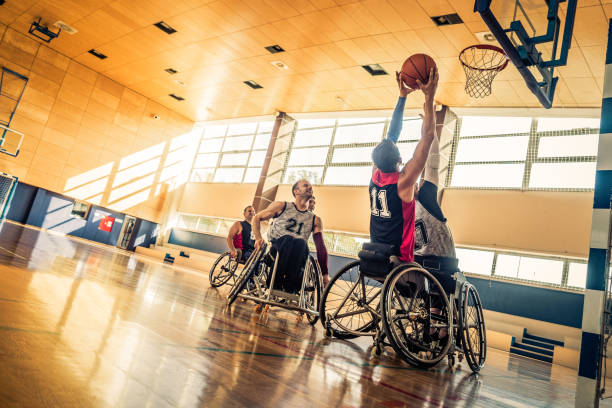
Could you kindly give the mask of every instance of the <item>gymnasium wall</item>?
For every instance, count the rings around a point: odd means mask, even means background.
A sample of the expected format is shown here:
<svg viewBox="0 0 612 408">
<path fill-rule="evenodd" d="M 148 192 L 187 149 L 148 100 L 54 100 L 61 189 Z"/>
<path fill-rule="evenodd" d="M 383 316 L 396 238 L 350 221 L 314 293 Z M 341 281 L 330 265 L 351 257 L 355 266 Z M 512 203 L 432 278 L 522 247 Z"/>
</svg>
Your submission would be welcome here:
<svg viewBox="0 0 612 408">
<path fill-rule="evenodd" d="M 512 249 L 582 257 L 586 257 L 588 252 L 593 192 L 512 191 L 508 190 L 466 190 L 448 189 L 444 192 L 442 207 L 449 221 L 456 243 L 462 245 L 472 245 L 503 249 Z M 325 229 L 369 234 L 369 202 L 366 187 L 314 186 L 314 193 L 317 200 L 316 213 L 321 216 Z M 244 206 L 252 201 L 255 184 L 188 183 L 178 211 L 189 213 L 232 218 L 240 218 Z M 289 185 L 281 185 L 277 200 L 293 200 Z"/>
<path fill-rule="evenodd" d="M 25 224 L 47 229 L 105 244 L 115 246 L 118 240 L 126 214 L 98 206 L 92 205 L 86 219 L 76 218 L 71 215 L 74 202 L 70 197 L 19 182 L 7 214 L 7 219 Z M 135 246 L 148 246 L 155 243 L 158 231 L 158 225 L 149 221 L 137 218 L 131 239 L 127 246 L 127 250 L 133 250 Z M 111 231 L 104 231 L 99 229 L 100 221 L 107 216 L 115 218 Z"/>
<path fill-rule="evenodd" d="M 194 149 L 191 143 L 198 140 L 192 133 L 194 122 L 171 111 L 161 105 L 58 53 L 27 36 L 0 24 L 0 64 L 30 79 L 10 127 L 25 134 L 21 152 L 16 159 L 0 154 L 0 171 L 15 175 L 23 182 L 134 216 L 160 223 L 165 199 L 172 193 L 177 177 L 183 176 L 191 165 Z M 160 115 L 160 119 L 153 119 L 154 114 Z"/>
</svg>

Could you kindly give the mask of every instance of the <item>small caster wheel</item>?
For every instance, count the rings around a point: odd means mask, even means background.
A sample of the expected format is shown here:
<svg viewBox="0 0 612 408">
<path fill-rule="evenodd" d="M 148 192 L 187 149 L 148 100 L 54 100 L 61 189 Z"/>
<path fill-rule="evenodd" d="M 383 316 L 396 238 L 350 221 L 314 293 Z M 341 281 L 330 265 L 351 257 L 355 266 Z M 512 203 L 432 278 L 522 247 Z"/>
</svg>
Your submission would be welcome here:
<svg viewBox="0 0 612 408">
<path fill-rule="evenodd" d="M 330 328 L 328 327 L 326 327 L 325 330 L 325 336 L 329 338 L 332 337 L 332 332 Z"/>
<path fill-rule="evenodd" d="M 448 357 L 448 366 L 450 370 L 454 372 L 455 370 L 455 366 L 456 360 L 454 355 L 449 354 L 447 357 Z"/>
<path fill-rule="evenodd" d="M 269 310 L 270 305 L 266 304 L 268 305 L 265 305 L 264 309 L 264 313 L 267 313 Z"/>
<path fill-rule="evenodd" d="M 380 344 L 374 344 L 371 351 L 374 356 L 379 357 L 382 353 L 382 348 Z"/>
<path fill-rule="evenodd" d="M 254 312 L 258 314 L 260 314 L 262 311 L 262 306 L 259 304 L 257 304 L 254 308 Z"/>
<path fill-rule="evenodd" d="M 464 358 L 464 354 L 463 353 L 459 353 L 458 356 L 458 361 L 461 362 L 462 362 Z"/>
</svg>

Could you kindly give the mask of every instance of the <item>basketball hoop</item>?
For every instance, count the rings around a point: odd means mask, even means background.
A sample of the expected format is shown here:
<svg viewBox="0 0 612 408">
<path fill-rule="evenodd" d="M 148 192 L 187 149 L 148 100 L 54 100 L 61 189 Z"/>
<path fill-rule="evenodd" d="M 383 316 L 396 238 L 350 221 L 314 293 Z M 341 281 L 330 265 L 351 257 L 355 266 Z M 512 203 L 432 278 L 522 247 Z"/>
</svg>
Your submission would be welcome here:
<svg viewBox="0 0 612 408">
<path fill-rule="evenodd" d="M 472 97 L 478 98 L 485 97 L 491 94 L 492 81 L 499 72 L 506 68 L 509 60 L 504 51 L 500 48 L 492 45 L 484 44 L 479 44 L 465 48 L 459 55 L 459 59 L 464 69 L 466 76 L 466 84 L 465 89 L 466 93 Z"/>
</svg>

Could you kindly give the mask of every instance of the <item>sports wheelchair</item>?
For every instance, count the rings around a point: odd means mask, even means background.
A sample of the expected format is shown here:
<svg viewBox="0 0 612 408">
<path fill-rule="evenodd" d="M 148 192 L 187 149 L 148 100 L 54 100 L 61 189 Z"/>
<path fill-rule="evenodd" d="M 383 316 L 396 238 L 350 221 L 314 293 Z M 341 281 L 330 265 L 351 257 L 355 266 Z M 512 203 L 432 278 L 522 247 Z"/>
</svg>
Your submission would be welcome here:
<svg viewBox="0 0 612 408">
<path fill-rule="evenodd" d="M 373 336 L 372 350 L 377 356 L 381 354 L 385 346 L 390 345 L 401 358 L 412 365 L 425 368 L 435 366 L 447 355 L 449 367 L 454 370 L 457 358 L 461 361 L 464 356 L 471 370 L 476 373 L 484 366 L 486 355 L 486 333 L 482 306 L 477 290 L 466 279 L 456 266 L 456 259 L 441 258 L 437 261 L 423 260 L 425 268 L 417 263 L 394 263 L 389 259 L 392 252 L 385 244 L 365 244 L 357 260 L 346 265 L 331 279 L 322 296 L 319 313 L 326 335 L 346 339 L 362 336 Z M 448 263 L 454 260 L 454 273 L 448 273 Z"/>
<path fill-rule="evenodd" d="M 278 252 L 272 250 L 272 244 L 264 243 L 260 248 L 255 250 L 246 263 L 230 292 L 228 296 L 228 307 L 239 297 L 255 301 L 257 305 L 255 311 L 260 312 L 263 306 L 266 312 L 271 305 L 299 312 L 299 320 L 305 313 L 309 324 L 314 325 L 319 319 L 319 302 L 322 291 L 322 277 L 318 263 L 309 253 L 304 267 L 299 290 L 295 293 L 283 290 L 277 271 L 280 259 Z"/>
<path fill-rule="evenodd" d="M 223 253 L 215 260 L 209 273 L 209 282 L 212 287 L 219 287 L 224 285 L 232 278 L 235 285 L 236 278 L 235 274 L 239 265 L 245 265 L 248 260 L 243 254 L 240 259 L 232 258 L 229 250 Z"/>
</svg>

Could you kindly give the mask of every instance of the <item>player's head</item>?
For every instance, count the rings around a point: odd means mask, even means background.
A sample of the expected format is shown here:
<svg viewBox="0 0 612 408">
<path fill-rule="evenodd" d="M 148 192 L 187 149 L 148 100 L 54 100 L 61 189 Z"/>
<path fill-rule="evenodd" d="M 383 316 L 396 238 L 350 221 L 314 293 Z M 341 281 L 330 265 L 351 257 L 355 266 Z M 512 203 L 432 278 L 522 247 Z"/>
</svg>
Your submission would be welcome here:
<svg viewBox="0 0 612 408">
<path fill-rule="evenodd" d="M 296 182 L 292 187 L 292 193 L 295 198 L 301 197 L 306 199 L 310 199 L 313 194 L 312 185 L 305 179 L 301 179 Z"/>
<path fill-rule="evenodd" d="M 250 222 L 255 214 L 255 210 L 253 206 L 247 206 L 243 211 L 244 219 Z"/>
<path fill-rule="evenodd" d="M 314 211 L 316 202 L 314 196 L 313 196 L 309 199 L 308 204 L 308 211 Z"/>
<path fill-rule="evenodd" d="M 401 158 L 399 150 L 394 142 L 389 139 L 385 139 L 377 145 L 373 151 L 372 156 L 373 162 L 380 171 L 384 173 L 390 173 L 398 171 L 399 165 L 401 162 Z"/>
</svg>

